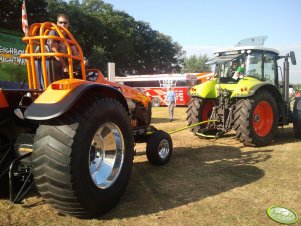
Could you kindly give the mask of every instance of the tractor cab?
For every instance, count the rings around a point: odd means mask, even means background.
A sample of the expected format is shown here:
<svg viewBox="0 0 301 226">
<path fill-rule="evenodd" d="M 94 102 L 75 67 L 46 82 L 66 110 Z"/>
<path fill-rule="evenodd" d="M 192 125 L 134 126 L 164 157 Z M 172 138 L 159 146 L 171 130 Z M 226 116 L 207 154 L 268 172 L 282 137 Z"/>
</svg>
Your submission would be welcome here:
<svg viewBox="0 0 301 226">
<path fill-rule="evenodd" d="M 279 81 L 278 80 L 277 61 L 279 53 L 277 50 L 272 49 L 264 47 L 252 46 L 241 46 L 239 47 L 235 47 L 231 49 L 221 50 L 214 53 L 215 57 L 205 64 L 215 65 L 215 77 L 219 79 L 219 83 L 237 83 L 244 78 L 249 77 L 278 86 Z"/>
</svg>

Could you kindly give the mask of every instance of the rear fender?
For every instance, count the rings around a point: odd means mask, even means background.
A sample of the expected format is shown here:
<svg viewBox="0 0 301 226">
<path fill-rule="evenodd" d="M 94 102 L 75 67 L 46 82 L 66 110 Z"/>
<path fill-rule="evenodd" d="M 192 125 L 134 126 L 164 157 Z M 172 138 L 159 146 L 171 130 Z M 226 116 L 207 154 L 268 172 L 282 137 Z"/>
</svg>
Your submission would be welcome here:
<svg viewBox="0 0 301 226">
<path fill-rule="evenodd" d="M 277 109 L 280 117 L 282 113 L 283 115 L 284 109 L 284 101 L 280 91 L 277 88 L 277 87 L 269 83 L 264 83 L 262 82 L 248 88 L 249 89 L 249 93 L 246 95 L 238 95 L 234 96 L 234 97 L 241 98 L 248 98 L 255 95 L 261 90 L 267 90 L 275 99 L 277 105 Z M 231 97 L 233 97 L 233 95 L 235 93 L 233 93 Z"/>
<path fill-rule="evenodd" d="M 102 97 L 111 97 L 119 100 L 128 111 L 128 107 L 127 102 L 125 98 L 121 92 L 117 89 L 111 86 L 103 84 L 90 82 L 76 79 L 70 80 L 66 79 L 66 80 L 57 81 L 50 85 L 24 112 L 24 118 L 31 120 L 39 120 L 37 121 L 47 120 L 58 117 L 68 111 L 80 98 L 84 98 L 84 95 L 90 93 L 90 92 L 97 93 L 97 96 Z"/>
<path fill-rule="evenodd" d="M 252 86 L 240 86 L 236 88 L 231 97 L 236 97 L 240 98 L 253 96 L 257 91 L 262 89 L 269 90 L 281 103 L 284 101 L 280 92 L 274 85 L 267 83 L 257 83 L 259 84 L 255 84 Z"/>
<path fill-rule="evenodd" d="M 254 95 L 257 91 L 258 90 L 264 87 L 265 87 L 268 89 L 270 89 L 278 93 L 280 93 L 279 92 L 275 86 L 269 83 L 263 82 L 255 78 L 249 77 L 245 77 L 245 78 L 240 80 L 234 87 L 231 97 L 232 98 L 238 97 L 239 98 L 249 97 Z"/>
</svg>

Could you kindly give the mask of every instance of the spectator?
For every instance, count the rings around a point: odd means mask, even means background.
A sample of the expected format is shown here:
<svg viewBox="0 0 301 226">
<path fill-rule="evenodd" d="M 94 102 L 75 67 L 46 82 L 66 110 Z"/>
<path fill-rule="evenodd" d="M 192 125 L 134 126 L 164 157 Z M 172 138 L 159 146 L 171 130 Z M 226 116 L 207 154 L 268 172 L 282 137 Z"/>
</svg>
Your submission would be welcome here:
<svg viewBox="0 0 301 226">
<path fill-rule="evenodd" d="M 164 101 L 167 105 L 168 107 L 169 117 L 169 121 L 172 122 L 174 114 L 174 109 L 176 105 L 176 96 L 174 90 L 170 87 L 167 88 L 166 96 Z"/>
</svg>

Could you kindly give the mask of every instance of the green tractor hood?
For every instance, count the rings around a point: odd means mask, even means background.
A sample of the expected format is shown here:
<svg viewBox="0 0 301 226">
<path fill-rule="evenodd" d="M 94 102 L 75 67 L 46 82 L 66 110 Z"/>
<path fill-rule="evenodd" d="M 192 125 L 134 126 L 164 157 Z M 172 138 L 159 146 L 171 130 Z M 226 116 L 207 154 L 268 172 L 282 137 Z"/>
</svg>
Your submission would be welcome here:
<svg viewBox="0 0 301 226">
<path fill-rule="evenodd" d="M 243 77 L 245 78 L 241 79 L 236 83 L 220 83 L 218 78 L 217 78 L 195 86 L 190 89 L 190 95 L 192 96 L 196 96 L 202 98 L 217 98 L 219 93 L 219 90 L 224 89 L 231 91 L 231 98 L 238 97 L 243 97 L 252 96 L 258 88 L 259 87 L 263 85 L 269 83 L 263 82 L 255 78 L 249 77 Z"/>
</svg>

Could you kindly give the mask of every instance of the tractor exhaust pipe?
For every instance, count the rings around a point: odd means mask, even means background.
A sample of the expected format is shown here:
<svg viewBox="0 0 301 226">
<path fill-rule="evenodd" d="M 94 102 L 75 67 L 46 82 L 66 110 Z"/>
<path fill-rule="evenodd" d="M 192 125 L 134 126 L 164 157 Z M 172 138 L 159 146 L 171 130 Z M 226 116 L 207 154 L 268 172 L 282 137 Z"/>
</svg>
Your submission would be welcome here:
<svg viewBox="0 0 301 226">
<path fill-rule="evenodd" d="M 288 58 L 291 58 L 291 61 L 292 65 L 296 65 L 296 60 L 294 51 L 290 51 L 286 56 L 280 58 L 284 58 L 284 78 L 283 91 L 284 101 L 289 104 L 289 63 Z"/>
<path fill-rule="evenodd" d="M 284 81 L 283 88 L 283 94 L 285 103 L 288 103 L 289 101 L 289 69 L 288 54 L 287 57 L 284 58 L 284 79 L 283 83 Z"/>
<path fill-rule="evenodd" d="M 290 107 L 289 87 L 289 63 L 288 58 L 291 58 L 291 63 L 294 65 L 296 65 L 296 61 L 295 54 L 292 50 L 290 53 L 283 57 L 280 58 L 284 58 L 284 67 L 283 65 L 284 71 L 283 92 L 283 96 L 285 108 L 284 110 L 285 116 L 283 119 L 284 126 L 285 125 L 289 124 L 288 123 L 289 118 L 288 118 Z"/>
</svg>

